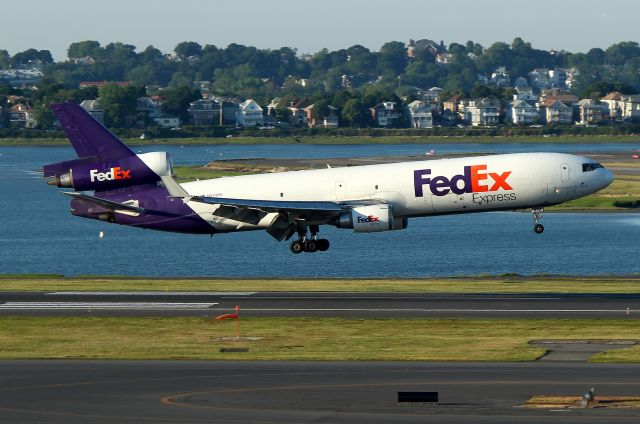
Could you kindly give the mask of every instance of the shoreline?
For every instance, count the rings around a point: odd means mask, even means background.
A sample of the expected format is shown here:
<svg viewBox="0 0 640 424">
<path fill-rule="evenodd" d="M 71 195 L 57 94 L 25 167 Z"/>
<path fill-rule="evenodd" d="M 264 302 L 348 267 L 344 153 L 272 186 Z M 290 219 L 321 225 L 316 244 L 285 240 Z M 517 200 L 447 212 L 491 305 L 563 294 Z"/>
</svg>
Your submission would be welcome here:
<svg viewBox="0 0 640 424">
<path fill-rule="evenodd" d="M 154 139 L 122 138 L 126 144 L 134 146 L 157 145 L 227 145 L 292 144 L 330 145 L 403 144 L 427 144 L 431 143 L 444 144 L 506 144 L 517 143 L 530 144 L 579 143 L 588 144 L 619 143 L 640 144 L 640 135 L 561 135 L 552 137 L 534 136 L 318 136 L 254 137 L 212 138 L 160 138 Z M 69 142 L 65 137 L 47 139 L 39 138 L 30 139 L 26 138 L 12 138 L 0 139 L 0 146 L 15 146 L 38 147 L 68 146 Z"/>
</svg>

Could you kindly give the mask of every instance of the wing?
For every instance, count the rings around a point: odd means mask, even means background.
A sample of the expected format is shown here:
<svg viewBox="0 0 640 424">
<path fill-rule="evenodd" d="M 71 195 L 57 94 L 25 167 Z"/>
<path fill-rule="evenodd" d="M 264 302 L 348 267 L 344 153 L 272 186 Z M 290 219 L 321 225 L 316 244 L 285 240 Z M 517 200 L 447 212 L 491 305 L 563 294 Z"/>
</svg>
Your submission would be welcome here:
<svg viewBox="0 0 640 424">
<path fill-rule="evenodd" d="M 330 201 L 290 201 L 247 199 L 225 198 L 216 197 L 194 196 L 187 193 L 171 176 L 161 176 L 162 180 L 169 193 L 173 197 L 181 198 L 185 201 L 195 201 L 203 203 L 218 205 L 225 207 L 256 210 L 267 213 L 275 212 L 302 215 L 323 213 L 331 216 L 335 216 L 349 207 Z"/>
</svg>

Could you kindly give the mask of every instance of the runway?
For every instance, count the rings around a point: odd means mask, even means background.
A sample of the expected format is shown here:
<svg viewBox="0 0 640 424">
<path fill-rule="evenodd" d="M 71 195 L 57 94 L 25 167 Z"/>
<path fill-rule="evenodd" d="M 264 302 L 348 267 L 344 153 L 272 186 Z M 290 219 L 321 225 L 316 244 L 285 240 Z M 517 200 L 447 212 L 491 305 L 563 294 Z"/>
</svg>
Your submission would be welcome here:
<svg viewBox="0 0 640 424">
<path fill-rule="evenodd" d="M 3 423 L 206 423 L 275 423 L 285 422 L 308 423 L 409 423 L 428 422 L 451 423 L 535 423 L 539 422 L 568 423 L 638 423 L 640 410 L 603 408 L 589 409 L 528 409 L 521 407 L 532 395 L 580 395 L 593 387 L 597 396 L 640 395 L 640 365 L 543 363 L 432 363 L 410 362 L 230 362 L 136 361 L 0 361 L 0 411 Z M 397 391 L 438 391 L 439 401 L 435 404 L 397 403 Z"/>
<path fill-rule="evenodd" d="M 238 305 L 242 316 L 384 317 L 446 317 L 509 318 L 580 318 L 636 319 L 640 316 L 640 294 L 478 294 L 368 293 L 249 292 L 74 292 L 0 292 L 0 316 L 15 315 L 33 315 L 78 316 L 87 315 L 110 316 L 214 316 L 234 311 Z"/>
</svg>

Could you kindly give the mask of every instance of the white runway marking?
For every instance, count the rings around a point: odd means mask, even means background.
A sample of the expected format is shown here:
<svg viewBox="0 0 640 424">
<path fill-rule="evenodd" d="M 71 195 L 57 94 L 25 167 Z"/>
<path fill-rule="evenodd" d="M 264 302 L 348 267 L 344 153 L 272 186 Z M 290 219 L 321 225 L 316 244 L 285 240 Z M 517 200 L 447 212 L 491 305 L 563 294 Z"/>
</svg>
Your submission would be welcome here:
<svg viewBox="0 0 640 424">
<path fill-rule="evenodd" d="M 205 309 L 215 306 L 218 303 L 183 303 L 137 302 L 7 302 L 0 305 L 0 309 L 14 309 L 18 310 L 22 309 L 61 310 L 94 309 L 125 310 L 182 310 Z"/>
</svg>

